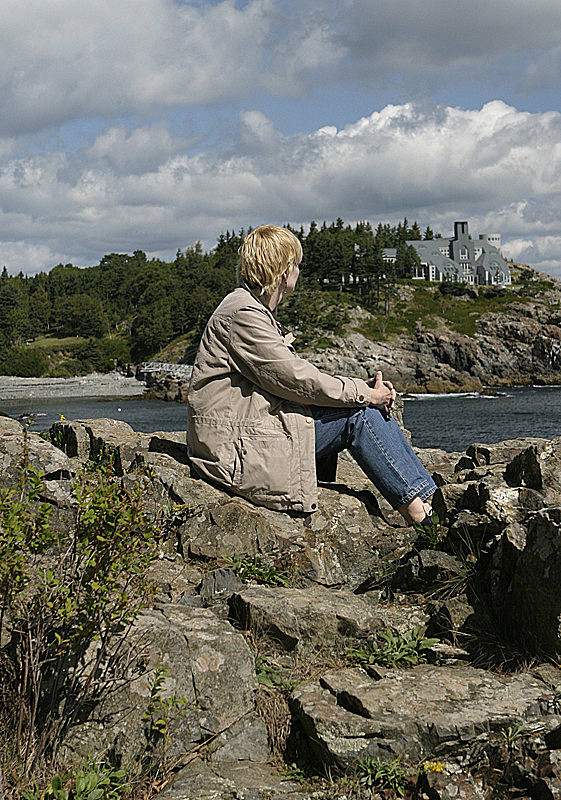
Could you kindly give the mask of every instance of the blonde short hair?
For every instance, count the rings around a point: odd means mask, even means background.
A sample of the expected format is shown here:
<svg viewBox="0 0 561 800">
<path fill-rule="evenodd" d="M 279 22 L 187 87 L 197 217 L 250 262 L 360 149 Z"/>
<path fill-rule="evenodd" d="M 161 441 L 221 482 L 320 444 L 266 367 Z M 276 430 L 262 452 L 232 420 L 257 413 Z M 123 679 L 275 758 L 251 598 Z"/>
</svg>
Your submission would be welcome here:
<svg viewBox="0 0 561 800">
<path fill-rule="evenodd" d="M 237 269 L 238 282 L 245 281 L 252 289 L 257 290 L 260 295 L 272 292 L 280 283 L 284 272 L 289 272 L 302 261 L 302 247 L 300 242 L 294 234 L 285 228 L 269 225 L 262 225 L 249 233 L 245 238 L 239 251 L 240 259 Z"/>
</svg>

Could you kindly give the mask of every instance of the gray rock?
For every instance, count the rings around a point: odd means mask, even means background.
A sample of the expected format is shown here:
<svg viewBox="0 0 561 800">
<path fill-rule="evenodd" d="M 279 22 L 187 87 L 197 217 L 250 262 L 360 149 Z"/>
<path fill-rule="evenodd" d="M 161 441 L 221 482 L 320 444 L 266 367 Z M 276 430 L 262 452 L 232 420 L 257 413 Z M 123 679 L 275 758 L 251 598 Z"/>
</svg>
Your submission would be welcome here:
<svg viewBox="0 0 561 800">
<path fill-rule="evenodd" d="M 180 432 L 174 433 L 166 432 L 156 432 L 150 435 L 149 450 L 151 452 L 163 453 L 172 457 L 175 461 L 185 464 L 189 464 L 188 450 L 186 442 L 186 432 Z"/>
<path fill-rule="evenodd" d="M 335 763 L 347 768 L 360 757 L 385 758 L 399 756 L 409 763 L 417 763 L 420 759 L 439 757 L 452 752 L 457 754 L 467 750 L 483 735 L 510 725 L 538 718 L 547 712 L 547 702 L 554 693 L 545 684 L 528 674 L 498 676 L 470 667 L 420 665 L 407 670 L 388 670 L 380 680 L 374 680 L 362 669 L 346 669 L 324 674 L 321 678 L 297 688 L 292 695 L 293 710 L 307 736 L 316 758 L 324 763 Z"/>
<path fill-rule="evenodd" d="M 213 762 L 237 761 L 258 762 L 266 762 L 270 756 L 267 737 L 267 730 L 265 722 L 256 712 L 251 712 L 244 717 L 214 739 L 209 750 L 209 760 Z"/>
<path fill-rule="evenodd" d="M 344 590 L 332 590 L 319 586 L 311 586 L 304 589 L 290 589 L 279 587 L 249 586 L 232 595 L 229 601 L 230 615 L 242 628 L 250 630 L 259 637 L 265 637 L 287 651 L 295 651 L 299 656 L 308 657 L 316 651 L 339 652 L 349 643 L 364 638 L 378 630 L 390 627 L 404 633 L 417 625 L 423 632 L 429 617 L 416 605 L 406 602 L 381 604 L 368 594 L 361 597 Z"/>
<path fill-rule="evenodd" d="M 223 602 L 231 597 L 234 592 L 238 591 L 244 587 L 244 583 L 238 579 L 234 572 L 230 569 L 220 568 L 207 573 L 203 578 L 199 586 L 198 591 L 205 606 L 212 605 L 217 602 Z"/>
<path fill-rule="evenodd" d="M 106 456 L 112 458 L 114 474 L 121 475 L 128 471 L 139 453 L 149 448 L 149 440 L 147 436 L 134 431 L 129 424 L 119 420 L 106 418 L 102 419 L 63 421 L 56 422 L 51 426 L 50 433 L 52 441 L 56 441 L 63 451 L 70 456 L 75 456 L 83 460 L 89 459 L 95 462 Z"/>
<path fill-rule="evenodd" d="M 543 497 L 543 506 L 557 503 L 561 494 L 561 437 L 557 437 L 550 441 L 543 440 L 531 445 L 518 454 L 505 468 L 505 480 L 510 487 L 527 487 L 540 493 Z"/>
<path fill-rule="evenodd" d="M 463 591 L 454 596 L 448 597 L 442 602 L 437 602 L 428 606 L 426 610 L 429 620 L 426 626 L 426 637 L 436 637 L 442 640 L 447 640 L 455 646 L 465 643 L 465 632 L 469 622 L 473 621 L 474 609 Z"/>
<path fill-rule="evenodd" d="M 277 540 L 273 529 L 266 518 L 248 502 L 234 499 L 208 509 L 186 521 L 181 530 L 183 551 L 197 557 L 208 559 L 216 559 L 222 556 L 232 557 L 236 555 L 243 557 L 251 557 L 259 553 L 273 552 L 276 548 Z"/>
<path fill-rule="evenodd" d="M 537 438 L 527 437 L 522 437 L 518 439 L 510 440 L 490 444 L 476 443 L 469 446 L 466 451 L 467 456 L 473 460 L 475 466 L 479 466 L 499 464 L 505 464 L 511 461 L 524 450 L 533 445 L 541 445 L 545 440 Z"/>
<path fill-rule="evenodd" d="M 481 779 L 476 779 L 469 775 L 449 774 L 445 768 L 442 772 L 422 772 L 417 782 L 417 790 L 422 797 L 427 797 L 431 800 L 484 800 L 486 796 L 486 789 Z"/>
<path fill-rule="evenodd" d="M 297 648 L 300 652 L 306 649 L 310 652 L 316 649 L 341 649 L 344 642 L 359 637 L 363 637 L 384 625 L 381 617 L 367 600 L 345 591 L 333 591 L 320 586 L 310 587 L 306 589 L 292 589 L 279 587 L 250 586 L 233 594 L 229 601 L 230 613 L 242 628 L 252 630 L 256 635 L 265 636 L 274 641 L 284 649 L 290 651 Z"/>
<path fill-rule="evenodd" d="M 503 580 L 495 579 L 493 587 L 493 601 L 499 623 L 513 640 L 528 647 L 534 652 L 541 652 L 558 657 L 561 653 L 561 595 L 559 591 L 561 584 L 561 507 L 544 509 L 532 515 L 528 522 L 526 539 L 522 528 L 512 533 L 509 539 L 505 538 L 501 554 L 510 554 L 502 569 L 506 576 Z M 498 562 L 495 558 L 494 565 L 496 571 Z"/>
<path fill-rule="evenodd" d="M 11 434 L 18 434 L 22 433 L 23 429 L 23 425 L 17 420 L 9 416 L 5 415 L 2 412 L 0 415 L 0 435 Z"/>
<path fill-rule="evenodd" d="M 141 613 L 107 670 L 108 690 L 95 707 L 87 722 L 74 727 L 67 736 L 60 753 L 71 761 L 88 757 L 93 753 L 99 760 L 109 759 L 134 772 L 147 756 L 157 761 L 163 757 L 162 741 L 157 738 L 155 752 L 149 734 L 149 722 L 144 718 L 150 699 L 151 685 L 160 668 L 165 670 L 163 685 L 157 695 L 162 698 L 185 699 L 186 705 L 183 712 L 170 720 L 166 746 L 166 757 L 173 759 L 202 744 L 207 738 L 222 734 L 236 724 L 236 735 L 241 736 L 241 721 L 254 710 L 254 694 L 257 684 L 253 657 L 243 637 L 226 622 L 217 619 L 210 611 L 171 604 Z M 253 735 L 257 758 L 262 756 L 266 735 L 258 741 Z"/>
<path fill-rule="evenodd" d="M 446 584 L 463 575 L 465 570 L 460 561 L 447 553 L 436 550 L 423 550 L 412 555 L 402 564 L 398 568 L 392 581 L 392 588 L 407 591 L 422 591 Z"/>
<path fill-rule="evenodd" d="M 176 775 L 170 787 L 157 795 L 158 800 L 280 800 L 291 798 L 299 800 L 311 800 L 311 795 L 302 789 L 300 785 L 292 781 L 284 779 L 281 774 L 270 765 L 265 763 L 231 762 L 226 761 L 209 763 L 197 758 L 192 761 Z"/>
<path fill-rule="evenodd" d="M 168 602 L 174 604 L 185 603 L 187 597 L 200 602 L 200 597 L 196 593 L 197 587 L 200 583 L 202 578 L 202 572 L 191 565 L 181 560 L 171 560 L 163 556 L 153 563 L 148 570 L 147 577 L 157 588 L 157 603 Z M 196 604 L 201 606 L 202 602 Z"/>
<path fill-rule="evenodd" d="M 17 474 L 17 466 L 26 451 L 28 456 L 29 463 L 32 468 L 43 472 L 46 480 L 56 480 L 67 479 L 75 475 L 77 470 L 77 464 L 66 456 L 57 448 L 37 434 L 24 432 L 22 427 L 17 421 L 7 417 L 0 417 L 0 482 L 6 486 L 12 484 Z"/>
</svg>

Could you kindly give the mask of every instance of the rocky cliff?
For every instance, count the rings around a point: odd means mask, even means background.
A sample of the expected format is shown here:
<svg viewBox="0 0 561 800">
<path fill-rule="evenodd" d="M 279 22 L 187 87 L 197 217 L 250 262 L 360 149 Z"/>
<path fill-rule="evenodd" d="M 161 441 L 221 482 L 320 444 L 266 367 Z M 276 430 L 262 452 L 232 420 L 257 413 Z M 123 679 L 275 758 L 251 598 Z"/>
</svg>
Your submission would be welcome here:
<svg viewBox="0 0 561 800">
<path fill-rule="evenodd" d="M 183 432 L 142 434 L 113 419 L 56 422 L 50 434 L 57 447 L 32 433 L 26 437 L 30 463 L 45 472 L 43 496 L 63 517 L 71 505 L 68 488 L 85 463 L 111 454 L 117 481 L 130 486 L 146 475 L 146 513 L 161 520 L 158 560 L 150 569 L 158 593 L 137 619 L 115 665 L 112 687 L 68 731 L 61 751 L 68 763 L 90 754 L 136 771 L 149 758 L 166 760 L 167 776 L 158 796 L 162 800 L 291 798 L 370 797 L 368 782 L 340 784 L 336 775 L 365 764 L 401 764 L 405 793 L 430 798 L 498 796 L 507 793 L 543 798 L 558 797 L 561 787 L 561 594 L 561 438 L 513 440 L 492 445 L 473 444 L 464 454 L 425 449 L 418 452 L 439 486 L 433 502 L 439 519 L 426 536 L 406 527 L 347 455 L 341 456 L 336 483 L 320 485 L 320 509 L 311 516 L 290 515 L 259 508 L 199 480 L 189 467 Z M 160 696 L 187 698 L 189 712 L 170 719 L 166 752 L 148 749 L 146 713 L 154 675 L 162 664 L 167 669 Z M 25 441 L 20 424 L 0 417 L 0 487 L 13 481 Z M 300 769 L 332 778 L 306 782 Z M 431 636 L 422 652 L 410 644 Z"/>
<path fill-rule="evenodd" d="M 350 331 L 347 336 L 333 339 L 333 346 L 316 353 L 305 353 L 305 357 L 327 372 L 367 377 L 380 368 L 401 392 L 441 392 L 478 391 L 485 385 L 507 386 L 537 384 L 556 384 L 561 382 L 561 290 L 557 285 L 539 299 L 511 303 L 506 313 L 485 313 L 477 321 L 477 331 L 474 337 L 452 331 L 443 323 L 439 327 L 428 328 L 418 321 L 414 334 L 397 338 L 387 343 L 374 343 L 359 333 Z M 354 312 L 355 328 L 365 312 Z"/>
</svg>

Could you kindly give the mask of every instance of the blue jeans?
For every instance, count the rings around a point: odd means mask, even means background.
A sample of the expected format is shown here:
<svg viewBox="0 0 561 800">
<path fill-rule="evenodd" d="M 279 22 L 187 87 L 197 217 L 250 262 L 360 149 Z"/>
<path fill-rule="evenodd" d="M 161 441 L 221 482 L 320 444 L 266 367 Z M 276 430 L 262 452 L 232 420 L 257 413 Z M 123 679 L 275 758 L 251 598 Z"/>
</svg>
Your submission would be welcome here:
<svg viewBox="0 0 561 800">
<path fill-rule="evenodd" d="M 316 457 L 329 456 L 347 448 L 363 471 L 394 509 L 401 507 L 418 495 L 424 501 L 436 491 L 436 485 L 420 461 L 394 419 L 386 419 L 380 410 L 374 407 L 348 408 L 312 407 L 311 411 L 315 422 L 315 447 Z"/>
</svg>

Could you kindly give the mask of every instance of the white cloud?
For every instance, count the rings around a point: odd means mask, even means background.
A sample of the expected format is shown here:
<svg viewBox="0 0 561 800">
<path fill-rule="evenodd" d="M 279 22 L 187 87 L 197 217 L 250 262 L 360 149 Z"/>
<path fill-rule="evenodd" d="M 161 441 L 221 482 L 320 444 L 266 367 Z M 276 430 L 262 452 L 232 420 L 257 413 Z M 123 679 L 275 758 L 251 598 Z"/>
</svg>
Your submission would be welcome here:
<svg viewBox="0 0 561 800">
<path fill-rule="evenodd" d="M 11 274 L 22 272 L 30 276 L 45 270 L 45 264 L 53 266 L 59 263 L 69 263 L 69 258 L 65 255 L 51 250 L 48 246 L 28 243 L 21 241 L 0 241 L 0 272 L 5 265 Z"/>
<path fill-rule="evenodd" d="M 123 126 L 111 127 L 99 136 L 85 154 L 86 158 L 98 163 L 118 173 L 140 173 L 148 171 L 179 152 L 190 148 L 196 142 L 173 138 L 162 122 L 149 128 L 138 128 L 129 134 Z"/>
<path fill-rule="evenodd" d="M 156 107 L 171 107 L 184 104 L 206 104 L 247 93 L 247 86 L 255 87 L 263 50 L 270 0 L 252 0 L 240 9 L 233 0 L 224 0 L 218 4 L 176 3 L 171 0 L 99 0 L 95 3 L 78 3 L 73 0 L 31 0 L 23 4 L 15 0 L 4 0 L 0 7 L 0 38 L 2 53 L 0 65 L 0 97 L 3 109 L 10 108 L 10 114 L 3 114 L 1 125 L 4 130 L 18 132 L 34 130 L 84 116 L 147 112 Z"/>
<path fill-rule="evenodd" d="M 34 132 L 75 120 L 138 114 L 151 116 L 159 109 L 189 108 L 246 102 L 266 93 L 285 98 L 306 96 L 318 88 L 346 81 L 351 92 L 362 79 L 364 89 L 398 87 L 408 97 L 418 97 L 432 86 L 472 80 L 493 86 L 499 75 L 504 85 L 530 91 L 558 86 L 561 69 L 561 4 L 556 0 L 536 0 L 531 4 L 517 0 L 474 0 L 470 3 L 430 0 L 422 4 L 408 0 L 307 0 L 261 0 L 205 2 L 198 0 L 98 0 L 93 4 L 72 0 L 4 0 L 0 5 L 0 103 L 4 110 L 0 122 L 0 132 L 8 135 Z"/>
<path fill-rule="evenodd" d="M 222 231 L 268 222 L 301 224 L 340 216 L 349 221 L 363 219 L 396 221 L 405 215 L 447 235 L 455 219 L 468 219 L 473 233 L 500 232 L 507 252 L 556 269 L 561 262 L 555 239 L 561 226 L 561 113 L 529 114 L 496 101 L 476 110 L 411 105 L 389 106 L 339 130 L 330 125 L 307 135 L 282 136 L 262 112 L 246 111 L 240 117 L 237 139 L 224 148 L 189 154 L 183 142 L 161 126 L 139 128 L 128 134 L 118 126 L 109 127 L 89 148 L 69 153 L 57 152 L 0 161 L 0 229 L 3 239 L 36 249 L 29 269 L 36 269 L 38 251 L 45 255 L 45 269 L 63 257 L 78 264 L 95 263 L 107 252 L 140 249 L 166 257 L 200 239 L 209 249 Z M 7 251 L 5 261 L 10 269 L 24 268 L 21 262 L 22 252 Z"/>
<path fill-rule="evenodd" d="M 537 236 L 532 239 L 517 238 L 510 241 L 502 248 L 505 255 L 520 263 L 528 264 L 539 270 L 550 274 L 561 280 L 561 235 L 551 235 L 549 236 Z"/>
</svg>

